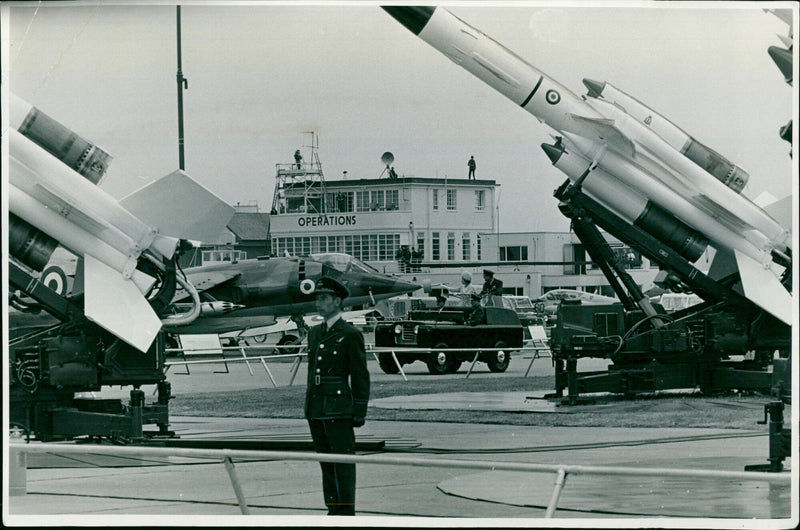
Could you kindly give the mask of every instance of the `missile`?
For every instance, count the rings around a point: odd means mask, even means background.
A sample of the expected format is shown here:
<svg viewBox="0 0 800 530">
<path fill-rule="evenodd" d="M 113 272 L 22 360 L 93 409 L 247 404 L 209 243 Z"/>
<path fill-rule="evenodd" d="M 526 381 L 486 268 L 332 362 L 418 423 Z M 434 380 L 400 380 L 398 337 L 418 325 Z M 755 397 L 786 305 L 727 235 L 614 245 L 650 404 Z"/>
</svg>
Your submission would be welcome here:
<svg viewBox="0 0 800 530">
<path fill-rule="evenodd" d="M 601 82 L 583 78 L 583 84 L 587 87 L 589 98 L 601 98 L 621 108 L 630 116 L 649 128 L 674 149 L 678 151 L 713 176 L 738 193 L 741 193 L 749 178 L 749 173 L 690 136 L 676 125 L 641 102 L 607 82 Z"/>
<path fill-rule="evenodd" d="M 748 173 L 698 141 L 665 118 L 611 85 L 586 79 L 589 97 L 580 97 L 483 33 L 444 9 L 433 6 L 383 6 L 385 11 L 417 36 L 553 129 L 565 140 L 566 144 L 542 145 L 549 158 L 574 181 L 580 181 L 587 193 L 627 221 L 641 227 L 676 250 L 689 261 L 696 261 L 708 241 L 736 256 L 745 295 L 758 305 L 787 323 L 791 323 L 791 296 L 780 283 L 772 262 L 775 255 L 789 262 L 791 237 L 788 231 L 764 211 L 740 194 L 749 177 Z"/>
<path fill-rule="evenodd" d="M 26 102 L 12 94 L 9 135 L 9 249 L 14 257 L 35 270 L 41 270 L 58 243 L 83 259 L 84 295 L 84 316 L 141 351 L 147 351 L 162 324 L 145 295 L 149 294 L 158 280 L 136 268 L 142 259 L 163 270 L 163 259 L 172 259 L 181 242 L 179 237 L 160 233 L 163 227 L 189 239 L 204 239 L 209 234 L 219 235 L 234 213 L 233 209 L 181 171 L 176 171 L 149 184 L 118 201 L 95 184 L 102 179 L 111 157 L 101 149 Z M 193 286 L 179 276 L 175 280 L 192 295 L 193 310 L 166 317 L 164 322 L 175 325 L 188 323 L 201 313 L 201 304 Z"/>
<path fill-rule="evenodd" d="M 768 49 L 768 53 L 784 76 L 786 83 L 791 85 L 793 81 L 793 68 L 792 49 L 786 49 L 776 46 L 770 46 Z"/>
<path fill-rule="evenodd" d="M 11 172 L 9 178 L 10 182 L 48 206 L 58 210 L 67 220 L 76 211 L 103 227 L 97 231 L 97 237 L 125 253 L 137 258 L 142 250 L 149 249 L 168 258 L 172 257 L 179 242 L 178 238 L 160 235 L 156 228 L 147 225 L 131 214 L 106 192 L 62 163 L 41 147 L 14 129 L 9 131 L 9 156 L 18 162 L 17 171 Z"/>
</svg>

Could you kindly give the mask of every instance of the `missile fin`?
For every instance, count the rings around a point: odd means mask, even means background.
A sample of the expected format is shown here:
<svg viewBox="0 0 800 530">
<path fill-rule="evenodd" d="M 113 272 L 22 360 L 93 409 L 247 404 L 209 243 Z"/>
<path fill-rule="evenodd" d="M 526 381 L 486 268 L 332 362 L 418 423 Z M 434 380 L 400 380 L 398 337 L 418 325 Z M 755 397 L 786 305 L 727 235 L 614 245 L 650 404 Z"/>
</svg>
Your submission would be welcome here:
<svg viewBox="0 0 800 530">
<path fill-rule="evenodd" d="M 205 241 L 215 241 L 223 233 L 228 222 L 234 215 L 234 209 L 182 171 L 178 170 L 148 184 L 119 201 L 128 211 L 150 225 L 160 228 L 163 233 L 186 239 Z"/>
<path fill-rule="evenodd" d="M 614 120 L 601 118 L 595 118 L 587 117 L 571 114 L 563 130 L 596 141 L 603 142 L 613 149 L 628 157 L 632 157 L 636 151 L 634 143 L 621 131 L 614 124 Z"/>
<path fill-rule="evenodd" d="M 104 264 L 87 253 L 84 257 L 85 291 L 84 312 L 87 318 L 141 351 L 146 352 L 161 328 L 161 322 L 134 282 L 123 278 L 120 273 Z"/>
<path fill-rule="evenodd" d="M 739 251 L 734 250 L 736 260 L 745 296 L 757 305 L 790 326 L 792 322 L 792 296 L 780 282 L 772 270 L 764 268 L 762 264 Z"/>
</svg>

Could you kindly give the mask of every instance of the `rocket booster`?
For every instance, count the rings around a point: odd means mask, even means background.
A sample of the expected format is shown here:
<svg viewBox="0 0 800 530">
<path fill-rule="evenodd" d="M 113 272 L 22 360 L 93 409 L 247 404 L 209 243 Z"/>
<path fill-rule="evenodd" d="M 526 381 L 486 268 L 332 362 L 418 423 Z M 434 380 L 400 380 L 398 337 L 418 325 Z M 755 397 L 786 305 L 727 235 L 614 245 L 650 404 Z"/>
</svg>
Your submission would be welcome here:
<svg viewBox="0 0 800 530">
<path fill-rule="evenodd" d="M 760 208 L 740 194 L 750 177 L 747 172 L 687 134 L 674 124 L 632 97 L 610 85 L 585 79 L 589 97 L 580 97 L 483 33 L 444 9 L 431 6 L 383 6 L 384 10 L 420 38 L 559 133 L 567 144 L 542 145 L 552 162 L 574 181 L 581 180 L 584 191 L 626 220 L 642 228 L 670 246 L 689 261 L 696 261 L 709 242 L 736 255 L 742 274 L 746 294 L 760 283 L 780 286 L 771 264 L 774 255 L 787 259 L 791 239 L 788 231 Z M 754 295 L 748 297 L 786 322 L 787 312 L 776 307 L 787 302 Z"/>
</svg>

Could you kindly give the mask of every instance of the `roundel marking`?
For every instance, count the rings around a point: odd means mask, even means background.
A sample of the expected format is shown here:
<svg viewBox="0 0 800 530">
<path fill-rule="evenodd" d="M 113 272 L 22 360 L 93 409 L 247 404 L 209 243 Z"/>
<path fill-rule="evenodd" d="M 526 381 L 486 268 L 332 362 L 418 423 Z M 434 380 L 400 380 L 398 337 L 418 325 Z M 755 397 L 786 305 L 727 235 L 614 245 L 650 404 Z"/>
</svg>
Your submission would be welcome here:
<svg viewBox="0 0 800 530">
<path fill-rule="evenodd" d="M 561 98 L 560 94 L 554 89 L 549 89 L 546 93 L 545 97 L 547 102 L 552 105 L 559 103 Z"/>
<path fill-rule="evenodd" d="M 40 282 L 42 283 L 59 295 L 66 295 L 67 287 L 68 289 L 67 277 L 63 270 L 59 267 L 55 266 L 49 266 L 40 274 Z"/>
<path fill-rule="evenodd" d="M 301 281 L 299 286 L 301 293 L 306 294 L 304 295 L 309 295 L 313 293 L 315 289 L 315 282 L 308 278 Z"/>
</svg>

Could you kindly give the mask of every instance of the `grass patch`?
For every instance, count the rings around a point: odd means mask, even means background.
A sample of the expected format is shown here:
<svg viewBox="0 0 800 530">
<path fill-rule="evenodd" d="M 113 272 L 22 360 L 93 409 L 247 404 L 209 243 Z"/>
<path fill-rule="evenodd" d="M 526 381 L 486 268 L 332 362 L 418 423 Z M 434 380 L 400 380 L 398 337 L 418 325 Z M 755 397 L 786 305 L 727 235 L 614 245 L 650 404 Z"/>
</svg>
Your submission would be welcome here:
<svg viewBox="0 0 800 530">
<path fill-rule="evenodd" d="M 707 397 L 690 394 L 656 394 L 627 399 L 617 396 L 598 397 L 593 404 L 572 407 L 564 406 L 563 412 L 547 413 L 482 411 L 472 410 L 416 410 L 369 408 L 367 420 L 472 423 L 542 426 L 652 427 L 656 428 L 679 427 L 731 428 L 761 430 L 766 428 L 755 423 L 763 418 L 763 405 L 772 400 L 767 396 L 734 395 Z M 229 392 L 199 393 L 174 399 L 170 404 L 171 415 L 224 417 L 279 418 L 302 419 L 305 387 L 294 386 Z M 540 377 L 454 378 L 429 378 L 407 381 L 372 382 L 371 400 L 395 396 L 459 392 L 496 392 L 553 391 L 553 376 Z M 785 408 L 785 418 L 791 418 L 790 406 Z"/>
</svg>

